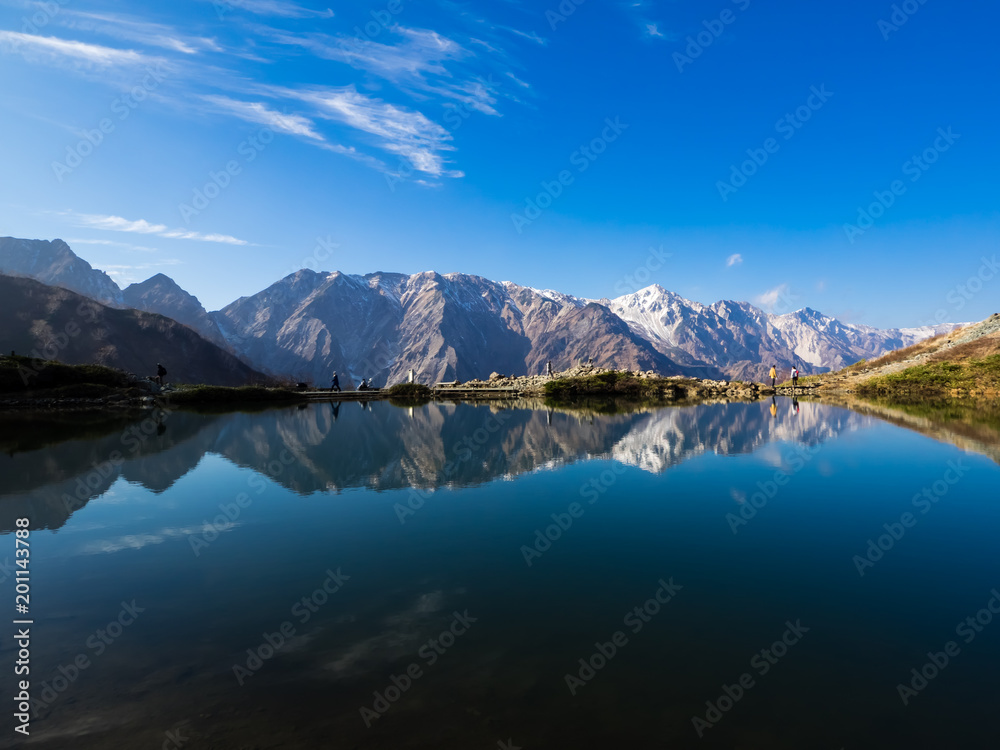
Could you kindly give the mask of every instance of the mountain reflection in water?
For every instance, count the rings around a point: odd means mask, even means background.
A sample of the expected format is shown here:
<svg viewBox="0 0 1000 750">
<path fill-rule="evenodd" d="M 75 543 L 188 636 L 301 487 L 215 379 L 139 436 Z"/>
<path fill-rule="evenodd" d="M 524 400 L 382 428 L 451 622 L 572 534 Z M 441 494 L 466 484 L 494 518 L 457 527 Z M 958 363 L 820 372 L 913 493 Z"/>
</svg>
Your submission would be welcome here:
<svg viewBox="0 0 1000 750">
<path fill-rule="evenodd" d="M 320 403 L 236 413 L 60 414 L 6 415 L 0 422 L 0 522 L 6 530 L 0 572 L 13 601 L 15 519 L 30 519 L 32 698 L 39 699 L 29 744 L 41 750 L 161 747 L 170 737 L 185 737 L 181 747 L 403 750 L 513 747 L 825 748 L 989 747 L 995 745 L 996 669 L 1000 644 L 989 606 L 1000 586 L 995 544 L 1000 532 L 994 411 L 951 407 L 940 409 L 777 400 L 754 403 L 711 403 L 608 414 L 606 403 L 554 411 L 537 402 L 433 404 L 407 409 L 384 403 Z M 898 689 L 953 639 L 961 653 L 904 705 Z M 9 638 L 0 650 L 0 671 L 12 675 L 18 652 Z M 970 642 L 955 628 L 971 614 L 983 629 Z M 9 731 L 0 748 L 24 744 Z"/>
<path fill-rule="evenodd" d="M 376 489 L 463 487 L 589 459 L 608 458 L 658 474 L 705 451 L 725 455 L 753 452 L 773 440 L 813 446 L 846 430 L 856 429 L 869 418 L 844 410 L 784 400 L 777 418 L 770 414 L 770 402 L 708 405 L 697 408 L 667 408 L 620 415 L 598 415 L 545 408 L 539 404 L 519 406 L 440 404 L 401 409 L 384 402 L 329 404 L 246 413 L 206 414 L 191 411 L 153 412 L 124 425 L 118 421 L 97 438 L 91 425 L 84 438 L 74 439 L 72 423 L 47 428 L 34 424 L 34 439 L 46 434 L 52 442 L 42 450 L 12 451 L 0 457 L 0 495 L 6 496 L 0 511 L 0 529 L 11 530 L 16 517 L 29 516 L 35 528 L 59 528 L 91 499 L 103 495 L 119 478 L 161 493 L 195 468 L 207 454 L 216 454 L 302 495 L 361 487 Z"/>
</svg>

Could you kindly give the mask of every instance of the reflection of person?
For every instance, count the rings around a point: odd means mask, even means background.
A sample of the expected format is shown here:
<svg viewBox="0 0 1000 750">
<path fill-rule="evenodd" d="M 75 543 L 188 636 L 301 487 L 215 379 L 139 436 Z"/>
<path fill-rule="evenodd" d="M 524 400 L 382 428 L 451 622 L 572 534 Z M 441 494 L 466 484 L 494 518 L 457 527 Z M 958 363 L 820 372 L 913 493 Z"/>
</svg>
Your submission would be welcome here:
<svg viewBox="0 0 1000 750">
<path fill-rule="evenodd" d="M 772 381 L 772 388 L 775 387 L 776 380 L 777 374 L 776 365 L 772 365 L 772 366 L 769 372 L 769 376 Z"/>
<path fill-rule="evenodd" d="M 338 375 L 336 371 L 334 371 L 332 377 L 331 392 L 341 392 L 341 389 L 339 385 L 339 380 Z"/>
<path fill-rule="evenodd" d="M 773 396 L 772 397 L 772 403 L 770 407 L 770 410 L 771 416 L 776 418 L 777 414 L 777 408 L 775 400 Z"/>
<path fill-rule="evenodd" d="M 793 397 L 792 405 L 793 407 L 793 414 L 795 415 L 799 414 L 799 403 L 797 399 Z"/>
<path fill-rule="evenodd" d="M 331 402 L 331 407 L 332 411 L 333 421 L 336 422 L 339 416 L 340 402 Z"/>
</svg>

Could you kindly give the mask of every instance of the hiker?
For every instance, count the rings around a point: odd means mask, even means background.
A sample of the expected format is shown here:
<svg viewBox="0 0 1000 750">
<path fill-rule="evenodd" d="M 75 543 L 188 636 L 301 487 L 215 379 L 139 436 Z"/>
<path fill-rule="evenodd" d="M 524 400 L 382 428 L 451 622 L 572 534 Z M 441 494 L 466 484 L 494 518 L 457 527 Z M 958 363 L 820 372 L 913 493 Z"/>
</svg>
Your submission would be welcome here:
<svg viewBox="0 0 1000 750">
<path fill-rule="evenodd" d="M 408 371 L 408 378 L 407 382 L 410 383 L 414 383 L 415 379 L 415 371 L 412 367 Z"/>
<path fill-rule="evenodd" d="M 793 367 L 792 372 L 792 377 L 793 391 L 797 385 L 799 374 L 799 370 L 795 367 Z"/>
<path fill-rule="evenodd" d="M 363 391 L 368 389 L 368 387 L 365 380 L 363 378 L 357 388 L 358 391 Z"/>
<path fill-rule="evenodd" d="M 546 367 L 546 374 L 549 378 L 553 376 L 553 371 L 551 361 L 548 361 Z"/>
<path fill-rule="evenodd" d="M 339 380 L 338 375 L 335 370 L 332 375 L 332 379 L 331 392 L 341 392 L 341 389 L 339 385 Z"/>
<path fill-rule="evenodd" d="M 772 366 L 769 372 L 769 376 L 772 381 L 772 388 L 776 387 L 775 386 L 777 374 L 776 365 L 772 365 Z"/>
<path fill-rule="evenodd" d="M 164 383 L 164 378 L 167 374 L 167 370 L 163 366 L 163 365 L 157 362 L 157 370 L 156 381 L 158 385 L 162 387 Z"/>
</svg>

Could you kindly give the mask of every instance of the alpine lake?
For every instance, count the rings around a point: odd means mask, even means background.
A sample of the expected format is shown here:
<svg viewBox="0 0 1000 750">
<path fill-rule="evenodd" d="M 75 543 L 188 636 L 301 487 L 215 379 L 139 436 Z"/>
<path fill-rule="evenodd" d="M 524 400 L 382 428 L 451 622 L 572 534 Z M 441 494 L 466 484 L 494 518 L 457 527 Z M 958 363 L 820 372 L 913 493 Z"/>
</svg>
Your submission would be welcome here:
<svg viewBox="0 0 1000 750">
<path fill-rule="evenodd" d="M 0 655 L 8 704 L 0 748 L 479 748 L 995 748 L 1000 714 L 1000 501 L 1000 410 L 995 406 L 906 406 L 779 399 L 669 407 L 588 405 L 552 408 L 539 401 L 437 402 L 409 407 L 383 402 L 312 403 L 248 411 L 184 411 L 163 404 L 143 413 L 9 414 L 0 418 L 0 577 L 8 614 Z M 20 681 L 29 682 L 30 717 L 18 712 Z"/>
</svg>

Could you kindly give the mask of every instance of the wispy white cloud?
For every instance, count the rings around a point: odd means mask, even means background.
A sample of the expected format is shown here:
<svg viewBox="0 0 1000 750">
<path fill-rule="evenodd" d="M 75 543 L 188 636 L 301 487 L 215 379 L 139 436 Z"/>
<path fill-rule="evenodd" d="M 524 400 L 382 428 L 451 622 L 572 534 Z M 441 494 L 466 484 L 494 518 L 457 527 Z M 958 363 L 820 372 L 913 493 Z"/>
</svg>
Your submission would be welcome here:
<svg viewBox="0 0 1000 750">
<path fill-rule="evenodd" d="M 168 540 L 184 538 L 190 535 L 201 532 L 203 528 L 193 527 L 180 527 L 176 528 L 165 528 L 156 533 L 131 534 L 109 539 L 99 540 L 86 544 L 79 550 L 83 554 L 110 554 L 126 550 L 137 550 L 147 546 L 161 544 Z M 230 531 L 241 524 L 235 523 L 226 527 L 224 531 Z"/>
<path fill-rule="evenodd" d="M 152 224 L 143 219 L 131 221 L 118 216 L 110 215 L 74 214 L 78 222 L 77 226 L 84 226 L 92 228 L 114 231 L 131 232 L 145 234 L 159 234 L 168 230 L 165 224 Z"/>
<path fill-rule="evenodd" d="M 308 103 L 316 108 L 318 116 L 347 125 L 368 135 L 377 147 L 408 160 L 416 170 L 435 176 L 458 176 L 445 168 L 441 151 L 453 149 L 449 142 L 452 136 L 444 127 L 432 121 L 420 112 L 406 109 L 360 94 L 353 85 L 348 87 L 316 89 L 301 91 L 285 91 L 286 95 Z"/>
<path fill-rule="evenodd" d="M 264 125 L 274 131 L 303 137 L 317 141 L 325 141 L 324 137 L 315 131 L 314 124 L 307 118 L 300 115 L 282 113 L 268 107 L 260 102 L 251 102 L 235 100 L 225 96 L 217 95 L 201 97 L 205 100 L 215 105 L 220 109 L 248 122 Z"/>
<path fill-rule="evenodd" d="M 157 248 L 148 247 L 129 243 L 103 239 L 67 238 L 66 241 L 70 246 L 83 244 L 84 245 L 94 245 L 116 247 L 120 247 L 125 249 L 147 253 L 154 252 L 158 252 Z"/>
<path fill-rule="evenodd" d="M 331 9 L 319 10 L 309 9 L 288 0 L 201 0 L 205 2 L 211 2 L 215 7 L 218 14 L 224 18 L 227 13 L 234 10 L 244 10 L 259 15 L 293 18 L 320 17 L 331 18 L 334 14 Z"/>
<path fill-rule="evenodd" d="M 726 265 L 727 267 L 731 267 L 743 264 L 743 258 L 741 254 L 737 253 L 731 255 L 727 258 Z"/>
<path fill-rule="evenodd" d="M 221 51 L 221 47 L 211 38 L 186 36 L 172 27 L 161 24 L 144 21 L 120 14 L 106 14 L 67 10 L 63 10 L 56 18 L 67 28 L 101 34 L 123 40 L 170 50 L 191 56 L 202 50 Z"/>
<path fill-rule="evenodd" d="M 417 181 L 462 176 L 445 155 L 454 149 L 451 131 L 457 109 L 463 122 L 472 111 L 500 117 L 499 102 L 529 95 L 531 86 L 510 72 L 519 68 L 506 49 L 516 45 L 511 36 L 545 44 L 538 35 L 473 19 L 474 28 L 450 23 L 448 34 L 431 28 L 409 28 L 397 24 L 384 26 L 377 41 L 325 31 L 321 22 L 308 23 L 308 32 L 295 19 L 332 18 L 330 9 L 317 10 L 291 0 L 204 0 L 224 17 L 228 12 L 272 17 L 265 27 L 244 17 L 211 37 L 117 11 L 83 11 L 74 7 L 62 8 L 51 24 L 70 28 L 88 42 L 0 30 L 0 50 L 21 55 L 26 59 L 70 68 L 83 77 L 122 87 L 134 85 L 135 69 L 152 66 L 169 71 L 169 81 L 154 92 L 158 105 L 176 110 L 207 111 L 271 128 L 274 132 L 297 137 L 314 146 L 392 174 L 407 174 L 411 164 Z M 295 78 L 265 83 L 252 78 L 254 68 L 235 58 L 248 58 L 264 63 L 282 56 L 298 56 L 323 80 L 356 81 L 342 86 L 317 86 Z M 237 244 L 243 242 L 224 235 L 201 235 L 147 222 L 105 216 L 107 230 Z M 230 28 L 246 37 L 239 51 L 230 43 Z M 92 42 L 95 33 L 118 42 L 123 49 Z M 390 168 L 381 157 L 379 151 L 398 157 L 402 164 Z M 231 70 L 221 61 L 227 57 L 239 64 Z M 339 70 L 338 62 L 355 70 Z"/>
<path fill-rule="evenodd" d="M 397 25 L 391 28 L 391 34 L 402 41 L 394 44 L 361 39 L 344 35 L 331 35 L 312 32 L 303 34 L 270 29 L 272 40 L 280 44 L 305 49 L 317 57 L 344 63 L 356 69 L 379 77 L 404 88 L 460 101 L 486 114 L 497 115 L 495 86 L 491 77 L 471 74 L 454 66 L 460 61 L 474 59 L 473 53 L 457 42 L 432 30 L 401 27 Z"/>
<path fill-rule="evenodd" d="M 661 38 L 665 38 L 665 36 L 659 29 L 657 23 L 653 22 L 646 22 L 645 25 L 646 32 L 648 36 L 652 37 Z"/>
<path fill-rule="evenodd" d="M 101 230 L 145 234 L 174 239 L 185 239 L 243 246 L 251 243 L 231 236 L 222 234 L 208 234 L 182 229 L 170 229 L 166 225 L 151 223 L 143 219 L 129 220 L 119 216 L 111 215 L 100 215 L 71 212 L 61 212 L 60 215 L 64 216 L 76 226 Z"/>
<path fill-rule="evenodd" d="M 54 62 L 67 61 L 91 67 L 104 68 L 123 66 L 149 65 L 155 63 L 157 59 L 133 50 L 125 50 L 54 37 L 46 37 L 10 31 L 0 30 L 0 51 L 19 53 L 27 58 L 41 57 Z"/>
<path fill-rule="evenodd" d="M 504 26 L 495 26 L 494 28 L 509 32 L 519 37 L 527 39 L 539 45 L 544 46 L 548 44 L 548 40 L 542 37 L 535 32 L 527 32 L 510 27 Z"/>
<path fill-rule="evenodd" d="M 789 288 L 787 284 L 780 284 L 755 298 L 755 303 L 764 308 L 769 310 L 775 308 L 779 302 L 789 299 Z"/>
</svg>

